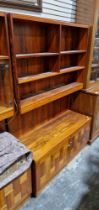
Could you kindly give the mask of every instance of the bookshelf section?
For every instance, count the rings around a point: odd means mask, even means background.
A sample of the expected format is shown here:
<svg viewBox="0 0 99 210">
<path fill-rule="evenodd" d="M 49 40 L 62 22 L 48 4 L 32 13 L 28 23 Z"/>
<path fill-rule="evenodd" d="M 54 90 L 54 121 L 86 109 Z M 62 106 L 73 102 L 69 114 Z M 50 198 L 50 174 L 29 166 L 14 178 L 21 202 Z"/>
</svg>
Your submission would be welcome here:
<svg viewBox="0 0 99 210">
<path fill-rule="evenodd" d="M 88 34 L 88 30 L 86 28 L 76 27 L 77 26 L 73 27 L 64 25 L 65 26 L 61 26 L 61 53 L 67 52 L 68 53 L 86 53 L 86 48 L 88 40 L 87 38 Z"/>
<path fill-rule="evenodd" d="M 81 54 L 75 54 L 77 55 L 71 54 L 64 54 L 60 56 L 60 71 L 64 70 L 62 69 L 67 69 L 68 71 L 68 68 L 75 68 L 75 70 L 80 67 L 80 69 L 78 70 L 84 69 L 85 59 L 85 55 Z"/>
<path fill-rule="evenodd" d="M 15 50 L 16 54 L 20 54 L 21 57 L 24 54 L 30 54 L 38 56 L 39 56 L 40 53 L 40 56 L 49 54 L 49 56 L 52 52 L 52 54 L 60 52 L 59 51 L 59 38 L 60 26 L 57 24 L 44 23 L 33 21 L 28 21 L 15 18 L 13 20 L 13 27 L 14 37 L 16 41 L 17 45 L 15 45 Z"/>
<path fill-rule="evenodd" d="M 41 18 L 37 18 L 12 14 L 9 18 L 10 23 L 10 27 L 12 55 L 13 67 L 14 65 L 15 80 L 16 98 L 21 114 L 28 112 L 53 101 L 66 96 L 83 88 L 84 83 L 85 85 L 86 63 L 87 46 L 88 34 L 88 27 L 83 25 L 78 24 L 66 24 L 61 22 L 49 20 L 45 20 Z M 38 101 L 42 101 L 42 103 Z"/>
<path fill-rule="evenodd" d="M 0 121 L 4 120 L 13 116 L 14 112 L 13 107 L 13 103 L 12 86 L 11 73 L 10 56 L 8 33 L 7 21 L 7 17 L 4 13 L 0 13 L 0 29 L 1 27 L 0 34 Z"/>
<path fill-rule="evenodd" d="M 43 56 L 45 57 L 36 57 L 31 58 L 31 57 L 29 58 L 17 60 L 16 63 L 17 73 L 18 77 L 29 76 L 35 76 L 41 74 L 51 72 L 49 73 L 58 71 L 59 67 L 59 56 L 47 56 L 49 57 Z"/>
</svg>

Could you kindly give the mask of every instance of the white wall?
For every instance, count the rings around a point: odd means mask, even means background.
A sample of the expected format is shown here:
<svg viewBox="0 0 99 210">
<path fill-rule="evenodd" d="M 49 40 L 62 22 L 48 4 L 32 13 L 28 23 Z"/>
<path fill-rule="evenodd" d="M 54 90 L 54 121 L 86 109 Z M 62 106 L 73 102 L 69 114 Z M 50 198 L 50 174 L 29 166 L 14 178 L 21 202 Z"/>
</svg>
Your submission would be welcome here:
<svg viewBox="0 0 99 210">
<path fill-rule="evenodd" d="M 76 10 L 75 12 L 76 6 L 76 0 L 42 0 L 43 2 L 43 6 L 42 13 L 33 12 L 29 11 L 22 10 L 10 9 L 11 8 L 7 9 L 3 7 L 0 7 L 0 11 L 2 11 L 18 13 L 30 15 L 43 17 L 48 18 L 60 20 L 69 21 L 74 22 L 75 20 L 75 16 Z"/>
</svg>

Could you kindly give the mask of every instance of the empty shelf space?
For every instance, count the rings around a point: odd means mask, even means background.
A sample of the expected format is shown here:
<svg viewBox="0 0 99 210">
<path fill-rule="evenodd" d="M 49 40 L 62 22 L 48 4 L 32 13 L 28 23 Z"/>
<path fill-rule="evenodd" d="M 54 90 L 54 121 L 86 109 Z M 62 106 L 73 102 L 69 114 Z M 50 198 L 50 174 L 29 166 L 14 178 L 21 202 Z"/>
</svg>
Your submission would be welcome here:
<svg viewBox="0 0 99 210">
<path fill-rule="evenodd" d="M 72 135 L 87 123 L 90 121 L 90 118 L 84 115 L 74 112 L 70 110 L 68 110 L 60 114 L 53 119 L 52 119 L 33 130 L 20 137 L 20 138 L 25 145 L 32 151 L 33 151 L 34 159 L 34 160 L 38 161 L 54 148 L 62 142 L 66 141 L 65 144 L 68 145 L 68 138 Z M 57 136 L 56 134 L 57 132 Z"/>
<path fill-rule="evenodd" d="M 68 51 L 61 51 L 61 53 L 62 55 L 67 54 L 73 54 L 86 53 L 86 50 L 72 50 Z"/>
<path fill-rule="evenodd" d="M 9 107 L 1 106 L 0 104 L 0 121 L 1 121 L 8 118 L 12 117 L 14 115 L 14 111 L 13 107 Z"/>
<path fill-rule="evenodd" d="M 75 67 L 71 67 L 65 68 L 60 70 L 60 72 L 49 72 L 36 75 L 25 76 L 23 77 L 18 78 L 18 84 L 22 84 L 31 82 L 42 79 L 52 77 L 59 75 L 63 75 L 62 74 L 71 72 L 76 71 L 82 70 L 86 67 L 82 66 L 73 66 Z"/>
<path fill-rule="evenodd" d="M 73 83 L 59 87 L 45 92 L 37 95 L 35 96 L 34 96 L 21 100 L 20 104 L 20 108 L 21 114 L 25 113 L 40 107 L 44 105 L 49 103 L 66 96 L 77 91 L 82 89 L 83 87 L 83 83 L 75 82 Z"/>
<path fill-rule="evenodd" d="M 0 55 L 0 60 L 8 60 L 9 58 L 9 56 L 4 55 Z"/>
<path fill-rule="evenodd" d="M 41 57 L 45 56 L 43 57 L 50 56 L 55 56 L 59 55 L 59 53 L 49 52 L 46 52 L 42 53 L 34 53 L 20 54 L 16 54 L 16 58 L 19 59 L 27 58 L 36 57 Z"/>
</svg>

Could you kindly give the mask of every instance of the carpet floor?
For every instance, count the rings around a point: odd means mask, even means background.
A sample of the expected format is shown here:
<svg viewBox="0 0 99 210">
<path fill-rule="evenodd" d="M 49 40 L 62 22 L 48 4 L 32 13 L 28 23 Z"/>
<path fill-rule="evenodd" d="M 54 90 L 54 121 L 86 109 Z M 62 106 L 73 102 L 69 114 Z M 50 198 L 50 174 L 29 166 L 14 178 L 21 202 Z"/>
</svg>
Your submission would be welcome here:
<svg viewBox="0 0 99 210">
<path fill-rule="evenodd" d="M 99 138 L 97 138 L 94 142 L 94 143 L 85 147 L 74 160 L 65 167 L 50 183 L 37 198 L 32 198 L 19 210 L 99 210 Z"/>
</svg>

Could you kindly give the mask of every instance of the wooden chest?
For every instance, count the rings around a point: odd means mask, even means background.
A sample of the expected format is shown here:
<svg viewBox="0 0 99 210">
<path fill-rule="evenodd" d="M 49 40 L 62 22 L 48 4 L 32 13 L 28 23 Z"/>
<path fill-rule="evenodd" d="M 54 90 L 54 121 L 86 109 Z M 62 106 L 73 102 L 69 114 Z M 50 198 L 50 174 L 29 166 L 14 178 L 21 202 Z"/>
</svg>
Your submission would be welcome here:
<svg viewBox="0 0 99 210">
<path fill-rule="evenodd" d="M 51 120 L 28 134 L 22 138 L 24 143 L 28 146 L 31 151 L 33 151 L 34 160 L 33 161 L 32 172 L 33 178 L 32 176 L 33 182 L 33 195 L 37 195 L 52 178 L 53 177 L 71 160 L 75 157 L 75 156 L 86 144 L 89 139 L 90 127 L 90 118 L 80 114 L 68 110 L 52 120 Z"/>
<path fill-rule="evenodd" d="M 18 210 L 18 206 L 19 207 L 23 204 L 25 200 L 31 196 L 32 189 L 31 180 L 31 169 L 28 170 L 28 171 L 24 173 L 19 177 L 6 186 L 2 189 L 0 189 L 0 210 L 13 210 L 17 209 Z"/>
</svg>

